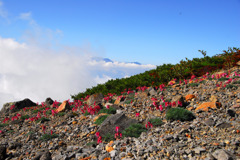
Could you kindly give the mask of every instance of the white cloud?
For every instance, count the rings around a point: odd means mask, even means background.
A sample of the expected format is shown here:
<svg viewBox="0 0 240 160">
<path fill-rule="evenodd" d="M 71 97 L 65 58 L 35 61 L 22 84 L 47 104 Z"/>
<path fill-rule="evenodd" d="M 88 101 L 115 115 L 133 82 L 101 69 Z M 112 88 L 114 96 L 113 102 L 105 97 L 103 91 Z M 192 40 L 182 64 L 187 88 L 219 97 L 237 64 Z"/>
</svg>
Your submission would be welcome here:
<svg viewBox="0 0 240 160">
<path fill-rule="evenodd" d="M 92 60 L 92 55 L 91 50 L 82 48 L 69 48 L 65 49 L 63 48 L 58 51 L 30 45 L 25 43 L 20 43 L 13 39 L 8 38 L 8 39 L 0 37 L 0 59 L 2 59 L 0 66 L 0 109 L 2 104 L 11 101 L 20 100 L 25 98 L 29 98 L 36 102 L 43 102 L 47 97 L 51 97 L 54 99 L 63 101 L 70 98 L 70 94 L 75 94 L 88 88 L 107 81 L 108 80 L 114 78 L 121 78 L 130 75 L 136 74 L 156 67 L 152 65 L 140 65 L 115 62 L 111 63 L 111 62 L 98 61 Z"/>
</svg>

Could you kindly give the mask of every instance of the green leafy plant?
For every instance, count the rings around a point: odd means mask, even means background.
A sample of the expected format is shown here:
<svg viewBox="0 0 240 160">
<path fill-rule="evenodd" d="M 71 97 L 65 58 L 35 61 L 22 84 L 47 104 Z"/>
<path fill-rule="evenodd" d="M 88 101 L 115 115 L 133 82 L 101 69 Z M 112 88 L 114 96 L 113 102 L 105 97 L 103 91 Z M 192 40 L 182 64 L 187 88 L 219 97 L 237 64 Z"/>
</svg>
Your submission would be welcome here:
<svg viewBox="0 0 240 160">
<path fill-rule="evenodd" d="M 226 88 L 229 89 L 237 89 L 238 87 L 238 86 L 231 84 L 226 85 Z"/>
<path fill-rule="evenodd" d="M 104 113 L 111 114 L 115 114 L 116 113 L 116 109 L 112 107 L 109 107 L 109 109 L 105 108 L 101 109 L 98 113 Z"/>
<path fill-rule="evenodd" d="M 222 77 L 217 80 L 219 81 L 225 81 L 229 79 L 230 78 Z"/>
<path fill-rule="evenodd" d="M 51 134 L 53 135 L 49 134 L 45 134 L 39 139 L 43 141 L 48 141 L 54 138 L 57 138 L 59 136 L 56 134 Z"/>
<path fill-rule="evenodd" d="M 148 121 L 154 126 L 161 126 L 163 123 L 161 119 L 159 118 L 153 118 Z"/>
<path fill-rule="evenodd" d="M 127 100 L 123 103 L 128 104 L 129 104 L 133 101 L 130 99 Z"/>
<path fill-rule="evenodd" d="M 35 133 L 30 131 L 24 136 L 28 136 L 33 134 Z"/>
<path fill-rule="evenodd" d="M 100 116 L 95 122 L 95 124 L 99 125 L 103 123 L 102 122 L 110 115 L 102 115 L 104 116 Z"/>
<path fill-rule="evenodd" d="M 22 118 L 20 119 L 24 120 L 30 118 L 30 116 L 28 115 L 24 115 L 20 117 Z"/>
<path fill-rule="evenodd" d="M 240 84 L 240 81 L 234 81 L 233 84 Z"/>
<path fill-rule="evenodd" d="M 189 86 L 192 87 L 196 87 L 200 84 L 198 83 L 190 83 Z"/>
<path fill-rule="evenodd" d="M 122 133 L 124 137 L 134 137 L 138 138 L 141 134 L 143 132 L 147 131 L 147 130 L 142 124 L 134 123 L 136 124 L 131 124 L 129 127 L 124 130 L 123 131 Z"/>
<path fill-rule="evenodd" d="M 91 114 L 87 111 L 85 111 L 84 116 L 90 115 Z"/>
<path fill-rule="evenodd" d="M 110 142 L 111 140 L 115 140 L 114 135 L 113 135 L 109 133 L 108 133 L 102 137 L 102 140 L 106 142 Z"/>
<path fill-rule="evenodd" d="M 43 117 L 35 121 L 38 123 L 41 122 L 42 123 L 46 121 L 50 121 L 50 119 Z"/>
<path fill-rule="evenodd" d="M 13 130 L 8 130 L 7 133 L 13 133 L 15 131 Z"/>
<path fill-rule="evenodd" d="M 0 128 L 3 127 L 4 127 L 9 125 L 5 123 L 1 123 L 3 124 L 0 124 Z"/>
<path fill-rule="evenodd" d="M 40 110 L 36 109 L 31 112 L 33 113 L 38 113 L 39 111 Z"/>
<path fill-rule="evenodd" d="M 65 115 L 67 113 L 63 112 L 60 112 L 56 115 L 60 116 L 60 117 Z"/>
<path fill-rule="evenodd" d="M 167 110 L 166 117 L 167 120 L 171 120 L 174 121 L 172 120 L 188 121 L 193 120 L 195 117 L 192 112 L 189 111 L 185 109 L 177 107 L 178 108 L 169 108 L 171 109 Z"/>
<path fill-rule="evenodd" d="M 46 113 L 47 115 L 51 115 L 51 111 L 49 110 L 47 110 Z"/>
<path fill-rule="evenodd" d="M 94 146 L 92 145 L 96 146 L 97 145 L 97 141 L 94 141 L 87 143 L 86 146 Z"/>
</svg>

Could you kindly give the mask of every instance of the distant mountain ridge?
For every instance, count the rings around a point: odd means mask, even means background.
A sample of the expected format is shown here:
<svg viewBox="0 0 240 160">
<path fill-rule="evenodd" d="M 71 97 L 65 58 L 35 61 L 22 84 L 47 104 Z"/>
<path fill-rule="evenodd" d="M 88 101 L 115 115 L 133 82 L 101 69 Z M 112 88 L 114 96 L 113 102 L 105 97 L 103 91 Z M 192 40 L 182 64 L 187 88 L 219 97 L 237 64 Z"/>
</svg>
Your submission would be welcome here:
<svg viewBox="0 0 240 160">
<path fill-rule="evenodd" d="M 98 57 L 93 57 L 92 60 L 94 60 L 98 62 L 103 61 L 107 63 L 109 62 L 112 63 L 116 62 L 108 58 Z M 125 63 L 130 64 L 128 63 L 132 64 L 143 65 L 139 62 L 122 62 Z"/>
</svg>

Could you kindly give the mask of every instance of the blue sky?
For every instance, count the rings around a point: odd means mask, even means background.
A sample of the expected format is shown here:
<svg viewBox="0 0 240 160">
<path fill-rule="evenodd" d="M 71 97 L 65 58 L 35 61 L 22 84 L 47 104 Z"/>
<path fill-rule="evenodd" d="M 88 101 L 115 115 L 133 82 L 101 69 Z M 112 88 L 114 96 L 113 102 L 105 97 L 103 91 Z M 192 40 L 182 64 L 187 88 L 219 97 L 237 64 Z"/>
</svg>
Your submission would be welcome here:
<svg viewBox="0 0 240 160">
<path fill-rule="evenodd" d="M 0 0 L 0 57 L 1 61 L 0 66 L 0 107 L 7 102 L 29 98 L 36 102 L 44 101 L 48 97 L 62 101 L 68 99 L 72 95 L 110 79 L 121 78 L 144 72 L 164 63 L 177 63 L 186 57 L 190 59 L 203 56 L 197 50 L 205 50 L 209 56 L 218 54 L 229 47 L 239 47 L 240 41 L 240 0 L 147 0 L 40 0 Z M 101 61 L 101 57 L 113 60 L 113 62 Z M 141 62 L 141 65 L 126 62 Z"/>
<path fill-rule="evenodd" d="M 240 38 L 240 32 L 238 27 L 240 26 L 240 0 L 195 0 L 191 1 L 187 0 L 152 0 L 148 1 L 144 0 L 100 0 L 77 0 L 53 0 L 49 1 L 15 0 L 6 1 L 2 0 L 2 8 L 7 11 L 7 19 L 0 18 L 0 36 L 6 38 L 14 38 L 18 41 L 23 41 L 22 37 L 27 30 L 31 29 L 30 25 L 18 18 L 21 13 L 30 13 L 30 17 L 40 26 L 55 31 L 61 31 L 61 36 L 58 37 L 59 43 L 74 46 L 81 46 L 86 44 L 90 44 L 92 49 L 105 57 L 118 61 L 138 61 L 144 64 L 150 64 L 159 65 L 163 63 L 175 63 L 186 57 L 191 58 L 202 56 L 198 51 L 199 49 L 206 50 L 209 55 L 214 55 L 229 47 L 239 47 Z"/>
</svg>

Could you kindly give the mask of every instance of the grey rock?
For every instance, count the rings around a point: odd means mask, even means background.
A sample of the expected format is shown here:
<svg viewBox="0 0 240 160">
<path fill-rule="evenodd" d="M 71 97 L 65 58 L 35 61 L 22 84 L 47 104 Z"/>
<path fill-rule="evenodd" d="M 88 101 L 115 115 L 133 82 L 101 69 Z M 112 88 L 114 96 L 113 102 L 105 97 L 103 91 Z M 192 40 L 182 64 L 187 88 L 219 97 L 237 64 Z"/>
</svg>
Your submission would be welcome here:
<svg viewBox="0 0 240 160">
<path fill-rule="evenodd" d="M 220 122 L 222 123 L 219 123 L 215 126 L 218 128 L 229 128 L 233 126 L 229 123 L 225 122 Z"/>
<path fill-rule="evenodd" d="M 218 160 L 236 160 L 236 157 L 230 152 L 226 150 L 222 149 L 219 149 L 217 150 L 212 154 L 214 158 L 216 158 Z"/>
<path fill-rule="evenodd" d="M 206 151 L 205 149 L 201 147 L 198 147 L 194 149 L 194 152 L 197 154 L 199 154 Z"/>
<path fill-rule="evenodd" d="M 113 150 L 110 152 L 109 153 L 111 157 L 115 157 L 117 155 L 117 151 L 115 150 Z"/>
<path fill-rule="evenodd" d="M 119 132 L 121 132 L 132 124 L 135 123 L 137 123 L 137 120 L 133 119 L 131 119 L 125 116 L 125 114 L 121 113 L 119 114 L 115 114 L 107 117 L 104 121 L 100 126 L 98 130 L 99 133 L 100 131 L 100 135 L 103 136 L 109 133 L 111 134 L 115 134 L 115 127 L 118 126 L 120 127 Z"/>
<path fill-rule="evenodd" d="M 51 155 L 49 151 L 45 151 L 47 152 L 44 152 L 42 156 L 41 156 L 39 160 L 52 160 Z"/>
<path fill-rule="evenodd" d="M 47 99 L 46 97 L 45 104 L 45 105 L 49 106 L 48 107 L 52 105 L 54 102 L 49 96 Z"/>
<path fill-rule="evenodd" d="M 36 106 L 36 103 L 32 102 L 30 99 L 26 98 L 26 99 L 20 101 L 12 102 L 7 103 L 3 105 L 3 107 L 0 112 L 0 114 L 6 114 L 13 113 L 18 110 L 21 109 L 25 108 L 26 107 Z M 12 109 L 10 109 L 12 105 L 15 105 L 15 108 L 11 110 Z"/>
<path fill-rule="evenodd" d="M 119 154 L 119 158 L 125 157 L 127 155 L 126 152 L 122 152 Z"/>
<path fill-rule="evenodd" d="M 94 103 L 98 104 L 102 102 L 102 100 L 104 97 L 102 93 L 97 93 L 92 95 L 88 98 L 87 103 L 89 105 L 93 105 Z"/>
<path fill-rule="evenodd" d="M 149 92 L 150 95 L 152 96 L 157 95 L 157 93 L 152 87 Z"/>
<path fill-rule="evenodd" d="M 206 119 L 204 123 L 209 126 L 214 126 L 216 122 L 215 121 L 213 118 L 208 118 L 207 121 Z"/>
<path fill-rule="evenodd" d="M 110 157 L 110 154 L 108 153 L 106 153 L 104 154 L 100 156 L 99 155 L 99 160 L 103 160 L 108 157 Z"/>
</svg>

